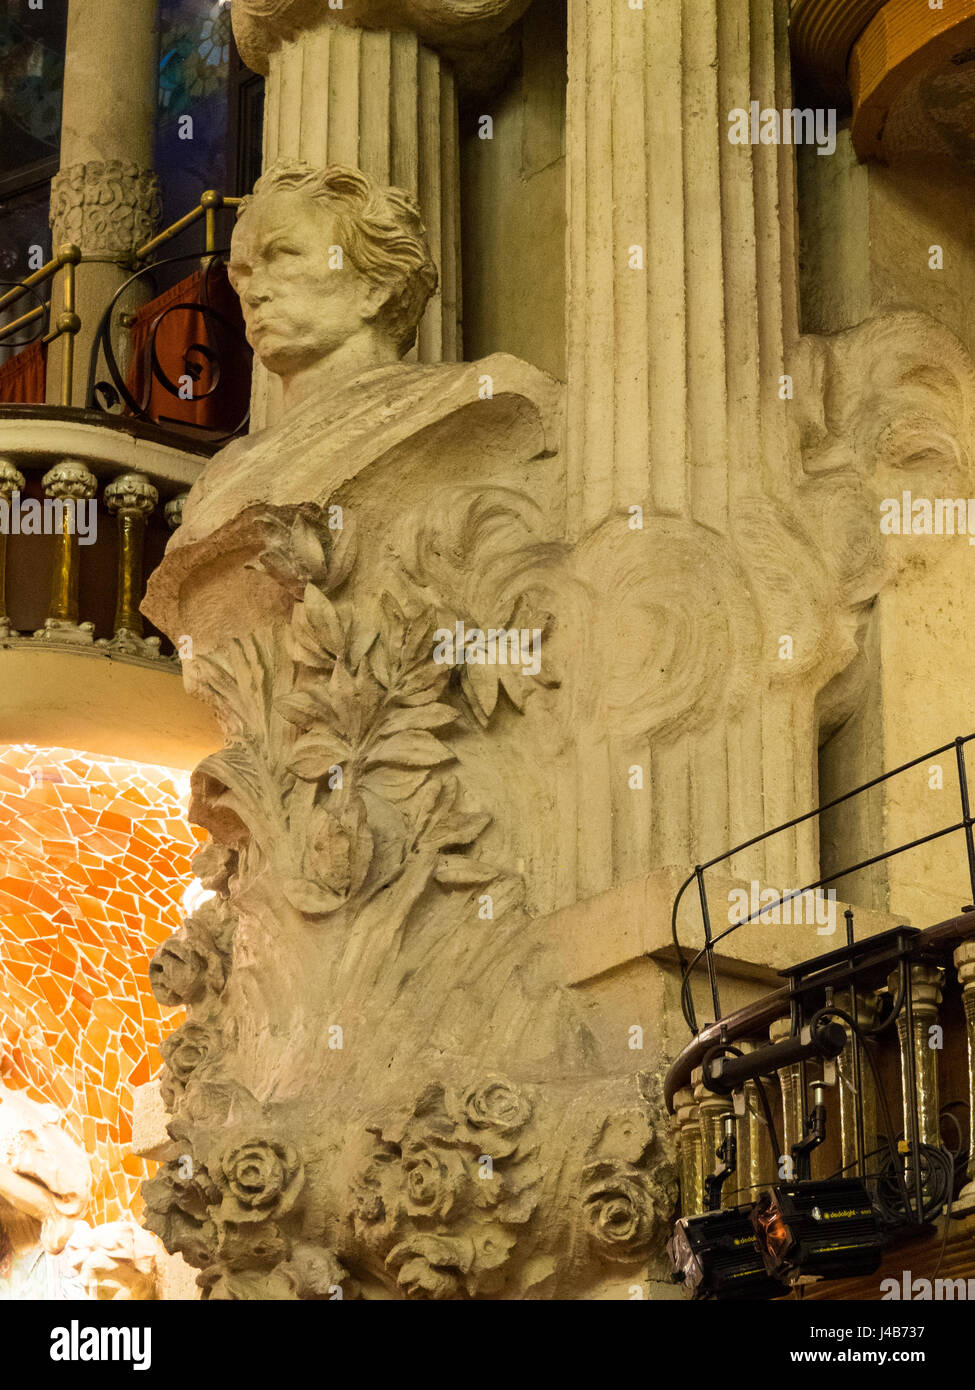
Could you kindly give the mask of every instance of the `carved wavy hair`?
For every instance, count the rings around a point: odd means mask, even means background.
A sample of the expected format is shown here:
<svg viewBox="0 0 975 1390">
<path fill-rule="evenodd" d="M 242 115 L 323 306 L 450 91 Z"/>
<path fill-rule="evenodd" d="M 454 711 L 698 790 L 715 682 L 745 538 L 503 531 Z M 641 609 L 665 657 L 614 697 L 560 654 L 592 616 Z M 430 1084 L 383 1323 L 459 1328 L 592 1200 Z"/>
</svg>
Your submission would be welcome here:
<svg viewBox="0 0 975 1390">
<path fill-rule="evenodd" d="M 335 218 L 338 243 L 355 270 L 370 284 L 390 287 L 390 294 L 374 320 L 392 335 L 402 357 L 416 342 L 417 328 L 428 301 L 437 287 L 438 275 L 427 244 L 426 231 L 414 198 L 403 189 L 379 185 L 361 171 L 337 164 L 318 169 L 300 160 L 279 160 L 256 182 L 252 196 L 244 199 L 237 213 L 238 219 L 256 196 L 277 191 L 300 192 L 323 204 Z"/>
</svg>

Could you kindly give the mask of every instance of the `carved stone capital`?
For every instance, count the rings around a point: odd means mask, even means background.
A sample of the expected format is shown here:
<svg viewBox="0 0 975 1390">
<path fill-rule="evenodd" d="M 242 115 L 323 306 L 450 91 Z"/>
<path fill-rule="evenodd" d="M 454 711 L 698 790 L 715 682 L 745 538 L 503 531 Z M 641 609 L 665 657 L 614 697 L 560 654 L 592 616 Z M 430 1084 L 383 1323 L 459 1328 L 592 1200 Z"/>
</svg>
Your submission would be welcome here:
<svg viewBox="0 0 975 1390">
<path fill-rule="evenodd" d="M 157 504 L 159 496 L 158 491 L 144 475 L 136 473 L 126 473 L 115 479 L 106 489 L 104 495 L 105 502 L 111 512 L 120 514 L 147 517 Z"/>
<path fill-rule="evenodd" d="M 9 499 L 13 494 L 21 491 L 25 485 L 24 475 L 8 460 L 0 458 L 0 498 Z"/>
<path fill-rule="evenodd" d="M 153 234 L 160 214 L 161 206 L 158 180 L 152 171 L 125 159 L 79 163 L 59 170 L 52 181 L 50 218 L 54 244 L 72 243 L 80 247 L 84 254 L 126 257 Z"/>
<path fill-rule="evenodd" d="M 463 62 L 466 54 L 500 38 L 524 13 L 530 0 L 345 0 L 341 8 L 333 8 L 327 0 L 236 0 L 232 8 L 234 34 L 244 62 L 255 71 L 267 75 L 270 57 L 284 42 L 295 39 L 301 33 L 329 23 L 369 29 L 412 30 L 424 43 Z"/>
<path fill-rule="evenodd" d="M 183 492 L 165 503 L 164 514 L 167 525 L 171 531 L 177 530 L 182 523 L 184 505 L 189 494 Z"/>
<path fill-rule="evenodd" d="M 56 465 L 45 474 L 42 481 L 46 496 L 61 500 L 89 500 L 97 495 L 98 480 L 82 460 L 65 459 Z"/>
</svg>

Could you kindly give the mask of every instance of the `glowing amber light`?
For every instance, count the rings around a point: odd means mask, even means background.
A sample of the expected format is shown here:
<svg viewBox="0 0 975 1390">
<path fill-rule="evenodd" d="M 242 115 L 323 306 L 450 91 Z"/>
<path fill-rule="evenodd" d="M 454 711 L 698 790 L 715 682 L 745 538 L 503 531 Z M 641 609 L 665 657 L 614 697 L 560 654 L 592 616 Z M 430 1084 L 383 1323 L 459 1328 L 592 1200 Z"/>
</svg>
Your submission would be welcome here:
<svg viewBox="0 0 975 1390">
<path fill-rule="evenodd" d="M 156 1166 L 130 1155 L 133 1089 L 151 1079 L 161 1067 L 158 1043 L 180 1020 L 180 1015 L 161 1010 L 148 989 L 148 963 L 158 944 L 179 927 L 182 917 L 181 898 L 193 876 L 189 862 L 205 835 L 185 823 L 189 776 L 181 771 L 60 749 L 0 746 L 0 1077 L 7 1086 L 57 1105 L 91 1156 L 95 1182 L 90 1221 L 110 1221 L 140 1209 L 139 1184 Z"/>
</svg>

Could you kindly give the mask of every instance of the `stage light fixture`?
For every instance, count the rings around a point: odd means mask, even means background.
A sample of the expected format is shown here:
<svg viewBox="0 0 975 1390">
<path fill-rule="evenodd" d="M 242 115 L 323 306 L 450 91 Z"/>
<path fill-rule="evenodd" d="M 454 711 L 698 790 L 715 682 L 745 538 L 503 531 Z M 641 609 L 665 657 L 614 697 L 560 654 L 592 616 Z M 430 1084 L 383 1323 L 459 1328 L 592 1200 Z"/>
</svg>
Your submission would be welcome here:
<svg viewBox="0 0 975 1390">
<path fill-rule="evenodd" d="M 683 1285 L 695 1300 L 768 1299 L 781 1296 L 784 1291 L 782 1284 L 768 1275 L 758 1250 L 748 1205 L 679 1219 L 667 1248 L 673 1265 L 672 1280 Z"/>
<path fill-rule="evenodd" d="M 883 1241 L 876 1212 L 864 1184 L 854 1178 L 779 1184 L 761 1195 L 752 1209 L 751 1221 L 767 1275 L 792 1283 L 809 1279 L 854 1277 L 874 1273 L 881 1263 Z"/>
</svg>

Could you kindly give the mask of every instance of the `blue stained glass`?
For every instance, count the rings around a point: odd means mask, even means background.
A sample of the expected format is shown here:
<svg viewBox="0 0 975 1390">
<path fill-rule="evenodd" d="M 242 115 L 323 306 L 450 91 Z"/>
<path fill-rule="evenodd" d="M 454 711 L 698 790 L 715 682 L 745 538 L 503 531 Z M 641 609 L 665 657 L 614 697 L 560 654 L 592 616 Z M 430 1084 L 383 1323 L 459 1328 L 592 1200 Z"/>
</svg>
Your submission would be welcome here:
<svg viewBox="0 0 975 1390">
<path fill-rule="evenodd" d="M 216 0 L 160 0 L 160 32 L 159 95 L 155 160 L 163 192 L 163 226 L 174 222 L 196 204 L 204 189 L 228 190 L 228 82 L 231 35 L 230 6 Z"/>
</svg>

